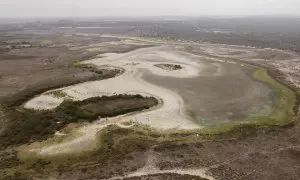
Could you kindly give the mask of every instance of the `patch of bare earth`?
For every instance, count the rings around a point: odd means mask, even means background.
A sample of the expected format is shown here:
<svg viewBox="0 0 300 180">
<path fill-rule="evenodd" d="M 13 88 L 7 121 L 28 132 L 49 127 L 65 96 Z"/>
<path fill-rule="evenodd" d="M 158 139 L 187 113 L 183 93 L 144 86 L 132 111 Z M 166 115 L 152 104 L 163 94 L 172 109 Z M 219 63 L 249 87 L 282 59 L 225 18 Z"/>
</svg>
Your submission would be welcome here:
<svg viewBox="0 0 300 180">
<path fill-rule="evenodd" d="M 49 88 L 61 85 L 73 83 L 86 80 L 92 77 L 94 73 L 77 68 L 71 67 L 74 62 L 82 58 L 86 58 L 90 54 L 77 52 L 72 52 L 64 48 L 34 48 L 32 49 L 23 49 L 13 50 L 8 52 L 9 56 L 15 57 L 13 59 L 4 54 L 0 55 L 0 73 L 1 77 L 0 82 L 0 98 L 12 96 L 20 92 L 30 89 L 34 89 L 36 90 L 40 88 L 47 87 Z"/>
</svg>

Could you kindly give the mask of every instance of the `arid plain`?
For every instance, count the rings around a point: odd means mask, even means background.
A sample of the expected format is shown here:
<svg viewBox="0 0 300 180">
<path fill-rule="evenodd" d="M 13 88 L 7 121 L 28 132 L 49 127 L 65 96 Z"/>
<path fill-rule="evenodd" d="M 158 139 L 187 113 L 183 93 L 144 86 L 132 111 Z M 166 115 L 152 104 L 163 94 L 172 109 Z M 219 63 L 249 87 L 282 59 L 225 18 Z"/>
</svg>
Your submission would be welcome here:
<svg viewBox="0 0 300 180">
<path fill-rule="evenodd" d="M 50 26 L 52 31 L 33 28 L 5 32 L 3 50 L 0 55 L 0 68 L 1 132 L 0 141 L 2 149 L 0 154 L 1 162 L 0 178 L 6 179 L 169 179 L 299 179 L 299 128 L 298 121 L 299 55 L 295 52 L 273 48 L 262 48 L 243 45 L 215 44 L 187 39 L 166 37 L 147 37 L 127 32 L 112 32 L 119 28 L 101 29 L 101 33 L 96 33 L 86 27 L 81 27 L 80 33 L 72 28 Z"/>
</svg>

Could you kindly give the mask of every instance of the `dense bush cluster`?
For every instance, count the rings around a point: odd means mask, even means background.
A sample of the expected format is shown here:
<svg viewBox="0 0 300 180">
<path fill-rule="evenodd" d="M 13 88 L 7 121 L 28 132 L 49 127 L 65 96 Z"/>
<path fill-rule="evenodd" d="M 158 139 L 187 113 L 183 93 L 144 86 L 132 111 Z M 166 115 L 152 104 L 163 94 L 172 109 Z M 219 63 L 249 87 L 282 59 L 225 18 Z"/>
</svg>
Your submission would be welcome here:
<svg viewBox="0 0 300 180">
<path fill-rule="evenodd" d="M 184 68 L 180 65 L 174 64 L 156 64 L 155 66 L 163 69 L 176 70 L 177 70 Z"/>
<path fill-rule="evenodd" d="M 76 101 L 76 102 L 69 100 L 64 101 L 60 106 L 53 110 L 47 111 L 37 111 L 20 108 L 11 110 L 7 113 L 10 120 L 10 123 L 8 127 L 0 137 L 0 143 L 2 147 L 6 147 L 12 145 L 28 143 L 39 140 L 41 140 L 53 134 L 67 125 L 71 123 L 77 123 L 89 121 L 90 122 L 95 120 L 99 117 L 110 117 L 150 108 L 151 107 L 157 105 L 157 100 L 154 98 L 137 95 L 114 95 L 116 96 L 106 97 L 108 96 L 90 98 L 83 101 Z"/>
</svg>

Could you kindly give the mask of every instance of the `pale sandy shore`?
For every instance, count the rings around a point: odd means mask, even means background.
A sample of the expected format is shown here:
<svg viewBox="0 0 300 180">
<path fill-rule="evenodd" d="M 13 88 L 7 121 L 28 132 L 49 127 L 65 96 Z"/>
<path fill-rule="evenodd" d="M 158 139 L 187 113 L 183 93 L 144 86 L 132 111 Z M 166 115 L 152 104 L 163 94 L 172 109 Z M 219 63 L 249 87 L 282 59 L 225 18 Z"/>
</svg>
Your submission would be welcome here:
<svg viewBox="0 0 300 180">
<path fill-rule="evenodd" d="M 149 83 L 142 79 L 143 73 L 147 71 L 159 76 L 167 76 L 179 78 L 188 78 L 198 76 L 201 71 L 201 64 L 197 63 L 195 56 L 188 56 L 174 50 L 170 47 L 151 47 L 137 50 L 122 54 L 102 54 L 100 58 L 93 59 L 82 63 L 93 64 L 101 68 L 118 67 L 126 70 L 123 74 L 114 78 L 98 81 L 88 82 L 66 87 L 60 89 L 70 98 L 77 100 L 83 100 L 91 97 L 100 96 L 109 96 L 117 94 L 139 94 L 145 96 L 150 96 L 155 97 L 162 102 L 159 106 L 149 110 L 111 118 L 103 118 L 83 127 L 79 128 L 78 133 L 82 135 L 71 141 L 63 143 L 35 149 L 32 150 L 44 154 L 54 154 L 71 152 L 85 150 L 92 148 L 98 131 L 112 124 L 120 125 L 125 122 L 131 122 L 150 126 L 150 127 L 160 131 L 169 130 L 175 130 L 198 129 L 202 128 L 199 124 L 195 123 L 186 113 L 183 99 L 175 92 Z M 25 106 L 27 108 L 40 110 L 41 109 L 52 109 L 60 105 L 64 98 L 52 96 L 48 92 L 34 98 L 26 103 Z M 180 65 L 184 68 L 175 71 L 162 69 L 154 66 L 159 63 L 171 63 Z"/>
</svg>

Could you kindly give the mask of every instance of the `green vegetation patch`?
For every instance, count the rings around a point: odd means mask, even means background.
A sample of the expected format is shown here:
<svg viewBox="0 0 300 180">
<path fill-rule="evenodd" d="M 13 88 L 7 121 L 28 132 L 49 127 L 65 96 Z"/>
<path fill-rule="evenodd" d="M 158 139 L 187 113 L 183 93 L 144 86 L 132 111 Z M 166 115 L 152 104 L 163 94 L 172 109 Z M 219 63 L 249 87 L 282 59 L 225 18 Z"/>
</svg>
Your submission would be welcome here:
<svg viewBox="0 0 300 180">
<path fill-rule="evenodd" d="M 270 77 L 266 70 L 262 69 L 257 69 L 257 70 L 253 72 L 253 77 L 258 80 L 262 82 L 271 88 L 274 92 L 274 103 L 271 115 L 267 116 L 268 117 L 255 118 L 252 120 L 256 123 L 264 125 L 285 125 L 294 121 L 295 116 L 294 107 L 296 105 L 297 99 L 295 92 L 289 88 L 278 81 Z"/>
<path fill-rule="evenodd" d="M 138 95 L 116 95 L 108 97 L 106 96 L 100 97 L 96 97 L 80 101 L 65 100 L 61 105 L 53 110 L 45 111 L 41 111 L 29 110 L 21 108 L 15 109 L 8 112 L 8 116 L 10 120 L 10 123 L 0 137 L 0 143 L 3 148 L 11 145 L 23 144 L 41 140 L 43 140 L 69 124 L 72 123 L 92 122 L 100 117 L 111 117 L 135 111 L 138 111 L 151 108 L 159 103 L 155 98 L 149 97 L 145 97 Z"/>
<path fill-rule="evenodd" d="M 40 156 L 30 152 L 26 154 L 19 153 L 17 157 L 13 155 L 13 158 L 7 159 L 13 165 L 6 167 L 0 168 L 0 178 L 10 178 L 12 179 L 20 175 L 29 179 L 38 176 L 42 179 L 43 175 L 47 178 L 50 173 L 62 173 L 75 172 L 77 177 L 80 174 L 87 173 L 87 175 L 93 175 L 97 179 L 105 179 L 115 175 L 124 175 L 129 172 L 131 172 L 143 167 L 145 165 L 145 161 L 141 157 L 145 156 L 145 152 L 159 141 L 161 134 L 151 129 L 150 127 L 142 125 L 135 125 L 131 128 L 121 128 L 115 125 L 111 125 L 100 131 L 97 136 L 98 148 L 93 151 L 78 153 L 74 157 L 74 154 L 67 154 L 51 156 Z M 83 177 L 82 179 L 87 179 L 87 177 Z"/>
<path fill-rule="evenodd" d="M 96 73 L 101 75 L 102 73 L 103 75 L 103 69 L 100 69 L 95 66 L 96 65 L 89 64 L 75 63 L 74 66 L 80 68 L 88 70 L 88 71 Z"/>
<path fill-rule="evenodd" d="M 162 69 L 173 70 L 179 70 L 183 68 L 181 65 L 173 64 L 155 64 L 154 66 Z"/>
<path fill-rule="evenodd" d="M 66 93 L 61 90 L 55 90 L 57 91 L 53 91 L 46 94 L 51 95 L 52 95 L 57 98 L 63 98 L 68 97 L 67 93 Z"/>
</svg>

